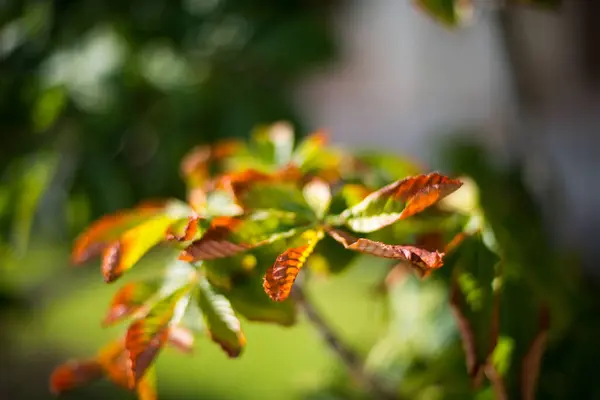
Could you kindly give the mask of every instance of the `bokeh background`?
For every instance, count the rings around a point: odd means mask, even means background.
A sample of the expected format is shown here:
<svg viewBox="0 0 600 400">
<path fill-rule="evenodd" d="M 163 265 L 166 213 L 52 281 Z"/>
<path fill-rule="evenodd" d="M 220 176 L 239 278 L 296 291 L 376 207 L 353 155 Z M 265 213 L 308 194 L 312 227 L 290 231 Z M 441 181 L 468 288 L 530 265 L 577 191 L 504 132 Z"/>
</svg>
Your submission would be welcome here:
<svg viewBox="0 0 600 400">
<path fill-rule="evenodd" d="M 486 161 L 495 165 L 517 165 L 539 206 L 550 242 L 571 256 L 565 267 L 579 270 L 593 282 L 598 274 L 600 222 L 599 148 L 600 114 L 600 2 L 579 0 L 565 1 L 557 11 L 490 0 L 475 1 L 476 11 L 469 25 L 451 30 L 418 10 L 409 0 L 336 1 L 332 0 L 119 0 L 2 0 L 0 10 L 0 399 L 51 399 L 46 383 L 51 369 L 66 358 L 90 355 L 120 329 L 100 329 L 100 321 L 114 288 L 104 284 L 97 269 L 73 269 L 68 264 L 69 247 L 75 235 L 93 219 L 146 198 L 184 196 L 178 161 L 192 146 L 228 137 L 246 137 L 255 125 L 282 120 L 292 121 L 299 136 L 321 127 L 329 130 L 334 142 L 349 148 L 385 149 L 434 168 L 448 168 L 458 161 L 446 151 L 456 140 L 479 145 Z M 160 394 L 163 399 L 305 399 L 350 398 L 345 371 L 308 325 L 285 328 L 245 323 L 249 345 L 242 359 L 231 361 L 207 340 L 200 340 L 192 357 L 168 351 L 158 364 Z M 373 294 L 386 269 L 370 259 L 341 275 L 315 283 L 316 302 L 341 336 L 379 368 L 395 374 L 404 367 L 400 360 L 442 345 L 457 334 L 446 309 L 426 308 L 446 295 L 445 288 L 428 287 L 425 306 L 416 307 L 416 288 L 392 295 L 392 304 Z M 127 399 L 133 396 L 103 382 L 65 396 L 74 399 Z M 572 394 L 576 386 L 584 398 L 600 398 L 592 383 L 557 374 L 554 393 Z M 563 362 L 576 335 L 557 346 L 556 364 Z M 587 362 L 574 353 L 563 369 L 584 370 Z M 583 331 L 590 359 L 594 354 L 594 327 Z M 386 321 L 391 313 L 405 318 L 391 328 Z M 435 327 L 427 340 L 420 338 L 423 326 Z M 433 388 L 421 398 L 443 398 Z"/>
</svg>

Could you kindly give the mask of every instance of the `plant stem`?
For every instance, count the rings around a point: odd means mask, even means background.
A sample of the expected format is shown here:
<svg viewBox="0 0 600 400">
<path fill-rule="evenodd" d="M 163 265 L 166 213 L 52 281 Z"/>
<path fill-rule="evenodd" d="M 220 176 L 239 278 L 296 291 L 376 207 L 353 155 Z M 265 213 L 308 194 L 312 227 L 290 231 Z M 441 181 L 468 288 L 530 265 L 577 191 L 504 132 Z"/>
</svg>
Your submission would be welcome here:
<svg viewBox="0 0 600 400">
<path fill-rule="evenodd" d="M 325 320 L 306 296 L 303 289 L 301 279 L 298 279 L 294 285 L 292 295 L 295 300 L 297 305 L 306 316 L 308 320 L 317 330 L 327 345 L 340 359 L 346 367 L 354 379 L 374 396 L 374 398 L 385 400 L 398 400 L 399 396 L 383 386 L 376 378 L 365 371 L 364 364 L 359 355 L 342 342 Z"/>
</svg>

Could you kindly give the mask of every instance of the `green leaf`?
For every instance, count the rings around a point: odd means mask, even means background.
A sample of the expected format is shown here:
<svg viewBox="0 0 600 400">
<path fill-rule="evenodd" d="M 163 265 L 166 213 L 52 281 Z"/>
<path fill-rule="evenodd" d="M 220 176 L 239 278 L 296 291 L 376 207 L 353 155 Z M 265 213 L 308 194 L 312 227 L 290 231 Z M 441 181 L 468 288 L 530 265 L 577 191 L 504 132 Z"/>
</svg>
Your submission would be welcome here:
<svg viewBox="0 0 600 400">
<path fill-rule="evenodd" d="M 317 218 L 322 219 L 327 212 L 330 205 L 332 196 L 329 185 L 321 179 L 315 178 L 305 185 L 303 189 L 303 194 L 307 203 L 316 214 Z"/>
<path fill-rule="evenodd" d="M 298 231 L 298 222 L 296 214 L 277 210 L 262 210 L 253 212 L 239 218 L 227 217 L 217 218 L 212 221 L 211 226 L 200 240 L 195 241 L 182 252 L 180 259 L 187 261 L 209 260 L 217 258 L 228 257 L 255 247 L 266 245 L 287 237 L 293 236 Z"/>
<path fill-rule="evenodd" d="M 189 300 L 188 295 L 190 290 L 190 286 L 184 286 L 156 302 L 145 316 L 132 323 L 127 332 L 125 340 L 125 347 L 129 354 L 129 358 L 131 365 L 131 381 L 133 386 L 139 382 L 158 354 L 167 341 L 169 336 L 169 324 L 176 322 L 179 310 L 185 306 Z"/>
<path fill-rule="evenodd" d="M 276 168 L 286 165 L 291 161 L 294 144 L 294 136 L 292 126 L 286 122 L 278 122 L 267 127 L 261 127 L 254 131 L 251 137 L 250 146 L 250 151 L 254 154 L 266 164 L 271 165 Z"/>
<path fill-rule="evenodd" d="M 219 344 L 226 353 L 231 357 L 235 357 L 239 356 L 244 346 L 246 341 L 241 329 L 240 322 L 235 313 L 228 299 L 223 295 L 218 293 L 203 276 L 198 283 L 197 300 L 204 317 L 205 323 L 212 340 Z"/>
<path fill-rule="evenodd" d="M 426 175 L 421 175 L 397 181 L 370 194 L 359 203 L 347 209 L 339 215 L 331 218 L 331 223 L 339 224 L 341 221 L 357 232 L 372 232 L 392 224 L 397 221 L 419 213 L 458 189 L 462 183 L 457 180 L 446 177 L 437 173 L 433 173 Z"/>
<path fill-rule="evenodd" d="M 415 0 L 418 7 L 425 11 L 438 21 L 449 26 L 455 26 L 467 22 L 471 19 L 473 12 L 473 0 Z"/>
<path fill-rule="evenodd" d="M 468 372 L 475 385 L 479 384 L 483 376 L 483 368 L 495 347 L 498 339 L 499 319 L 499 293 L 494 281 L 498 274 L 497 269 L 499 258 L 484 245 L 481 234 L 477 233 L 464 239 L 460 246 L 446 257 L 446 268 L 451 268 L 453 275 L 451 291 L 451 305 L 462 339 L 466 355 Z"/>
<path fill-rule="evenodd" d="M 309 218 L 313 215 L 313 212 L 306 202 L 302 192 L 295 183 L 277 182 L 264 183 L 258 182 L 252 186 L 246 193 L 241 196 L 241 202 L 245 209 L 253 210 L 256 209 L 277 209 L 295 213 L 302 217 Z"/>
</svg>

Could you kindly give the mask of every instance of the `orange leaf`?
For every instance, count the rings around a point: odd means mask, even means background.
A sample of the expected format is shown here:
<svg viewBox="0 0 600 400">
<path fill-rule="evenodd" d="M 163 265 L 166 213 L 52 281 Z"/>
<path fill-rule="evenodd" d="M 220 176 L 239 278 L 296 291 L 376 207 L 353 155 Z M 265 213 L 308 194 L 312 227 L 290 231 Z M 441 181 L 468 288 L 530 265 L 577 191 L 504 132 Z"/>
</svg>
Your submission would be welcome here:
<svg viewBox="0 0 600 400">
<path fill-rule="evenodd" d="M 106 282 L 113 282 L 129 269 L 151 248 L 161 241 L 165 239 L 165 233 L 173 221 L 171 217 L 164 215 L 160 215 L 130 229 L 120 236 L 119 240 L 113 242 L 105 248 L 103 253 L 102 270 Z"/>
<path fill-rule="evenodd" d="M 146 374 L 139 382 L 136 388 L 137 395 L 139 400 L 157 400 L 158 397 L 156 385 L 156 373 L 154 368 L 151 368 Z"/>
<path fill-rule="evenodd" d="M 178 258 L 184 261 L 207 260 L 218 258 L 228 257 L 243 251 L 250 247 L 244 244 L 237 244 L 233 243 L 228 240 L 234 231 L 242 222 L 241 220 L 233 217 L 217 217 L 211 222 L 211 226 L 200 239 L 194 242 L 183 251 Z"/>
<path fill-rule="evenodd" d="M 158 288 L 156 284 L 145 282 L 130 282 L 125 285 L 117 292 L 112 301 L 108 312 L 104 320 L 103 325 L 106 326 L 111 325 L 139 310 L 150 297 L 155 293 Z"/>
<path fill-rule="evenodd" d="M 119 386 L 126 388 L 130 388 L 130 369 L 128 355 L 125 349 L 124 339 L 121 338 L 110 343 L 101 349 L 96 359 L 102 367 L 106 376 L 114 383 Z"/>
<path fill-rule="evenodd" d="M 101 378 L 102 378 L 103 374 L 102 368 L 99 363 L 93 360 L 83 361 L 76 361 L 72 360 L 55 368 L 50 379 L 50 389 L 55 394 L 59 394 L 72 389 L 85 385 Z"/>
<path fill-rule="evenodd" d="M 346 232 L 336 229 L 328 229 L 327 231 L 330 236 L 342 244 L 348 249 L 384 258 L 397 259 L 409 262 L 413 266 L 417 268 L 425 277 L 434 269 L 440 268 L 443 264 L 443 258 L 444 254 L 436 251 L 432 252 L 424 249 L 412 246 L 396 245 L 392 245 L 363 238 L 356 238 Z"/>
<path fill-rule="evenodd" d="M 180 235 L 173 231 L 174 228 L 172 224 L 168 229 L 166 235 L 167 240 L 173 240 L 181 242 L 185 241 L 189 241 L 193 239 L 198 232 L 198 225 L 200 218 L 199 216 L 190 216 L 185 226 L 184 225 L 183 233 Z"/>
<path fill-rule="evenodd" d="M 155 215 L 164 209 L 165 204 L 163 203 L 143 203 L 134 209 L 121 211 L 113 214 L 107 215 L 96 221 L 77 238 L 74 244 L 72 255 L 72 262 L 75 264 L 81 264 L 102 253 L 103 249 L 112 242 L 118 239 L 119 235 L 128 229 Z"/>
<path fill-rule="evenodd" d="M 290 294 L 294 283 L 299 272 L 314 249 L 319 240 L 323 238 L 323 232 L 310 230 L 303 233 L 301 237 L 305 244 L 301 246 L 288 249 L 278 257 L 273 265 L 267 271 L 264 277 L 263 284 L 263 288 L 272 300 L 280 302 L 285 300 Z"/>
</svg>

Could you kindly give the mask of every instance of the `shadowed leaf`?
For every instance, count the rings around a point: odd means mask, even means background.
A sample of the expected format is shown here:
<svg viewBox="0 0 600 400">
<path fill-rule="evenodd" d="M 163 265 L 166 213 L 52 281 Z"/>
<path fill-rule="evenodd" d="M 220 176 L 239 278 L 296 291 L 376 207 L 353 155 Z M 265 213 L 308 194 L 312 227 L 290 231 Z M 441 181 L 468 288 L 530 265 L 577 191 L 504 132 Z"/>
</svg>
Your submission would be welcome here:
<svg viewBox="0 0 600 400">
<path fill-rule="evenodd" d="M 122 233 L 151 218 L 164 210 L 165 203 L 142 203 L 136 209 L 122 211 L 105 216 L 95 222 L 78 237 L 75 242 L 72 253 L 72 262 L 76 264 L 81 264 L 96 256 L 100 255 L 105 248 L 119 238 Z"/>
<path fill-rule="evenodd" d="M 443 258 L 444 254 L 436 251 L 432 252 L 424 249 L 412 246 L 396 245 L 392 245 L 363 238 L 356 238 L 346 232 L 336 229 L 327 230 L 329 235 L 348 249 L 385 258 L 396 259 L 408 262 L 412 266 L 418 270 L 422 276 L 427 276 L 432 270 L 440 268 L 443 264 Z"/>
<path fill-rule="evenodd" d="M 548 337 L 548 331 L 550 327 L 549 312 L 545 307 L 541 309 L 538 323 L 539 329 L 522 361 L 521 374 L 521 393 L 524 400 L 535 400 L 538 377 L 540 373 L 540 368 L 543 355 L 546 349 L 546 345 Z"/>
<path fill-rule="evenodd" d="M 52 393 L 59 394 L 85 385 L 102 378 L 103 372 L 101 365 L 96 360 L 80 361 L 71 360 L 55 368 L 50 377 L 50 389 Z"/>
<path fill-rule="evenodd" d="M 368 195 L 364 200 L 341 213 L 339 217 L 353 230 L 359 232 L 373 232 L 391 224 L 401 219 L 407 218 L 424 210 L 458 189 L 463 184 L 458 180 L 451 179 L 437 173 L 407 178 L 390 184 Z"/>
<path fill-rule="evenodd" d="M 314 249 L 319 240 L 324 237 L 322 231 L 309 230 L 305 232 L 298 238 L 298 242 L 304 242 L 301 246 L 294 247 L 287 250 L 278 257 L 272 267 L 268 269 L 265 275 L 263 285 L 265 291 L 272 300 L 280 302 L 286 300 L 290 294 L 293 284 L 299 272 Z"/>
<path fill-rule="evenodd" d="M 240 218 L 228 217 L 214 218 L 210 226 L 201 239 L 195 241 L 181 253 L 180 259 L 186 261 L 209 260 L 217 258 L 228 257 L 252 248 L 272 243 L 277 240 L 292 236 L 296 231 L 296 218 L 294 214 L 275 210 L 266 210 L 255 212 Z"/>
<path fill-rule="evenodd" d="M 169 325 L 173 318 L 177 304 L 189 291 L 189 287 L 184 287 L 157 302 L 144 317 L 134 322 L 128 329 L 125 340 L 125 347 L 128 353 L 131 367 L 130 383 L 131 387 L 135 386 L 140 380 L 147 369 L 151 366 L 159 351 L 165 344 L 169 337 Z"/>
<path fill-rule="evenodd" d="M 106 282 L 113 282 L 134 265 L 147 251 L 160 242 L 165 239 L 165 235 L 167 230 L 174 220 L 166 215 L 159 215 L 135 227 L 128 230 L 116 241 L 107 247 L 103 253 L 102 271 Z"/>
<path fill-rule="evenodd" d="M 219 344 L 226 353 L 231 357 L 235 357 L 239 356 L 245 344 L 246 340 L 241 330 L 240 323 L 228 299 L 221 294 L 217 293 L 211 285 L 205 278 L 201 278 L 198 284 L 197 300 L 200 308 L 203 314 L 207 329 L 212 340 Z"/>
<path fill-rule="evenodd" d="M 104 327 L 105 326 L 111 325 L 131 315 L 140 309 L 144 304 L 158 289 L 158 284 L 155 282 L 131 282 L 126 284 L 121 288 L 119 290 L 113 298 L 108 312 L 103 322 Z"/>
</svg>

